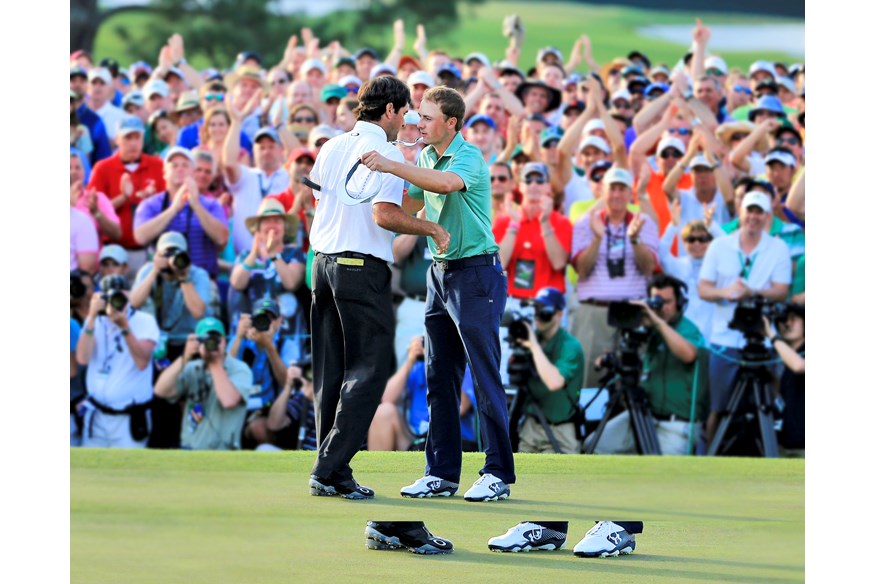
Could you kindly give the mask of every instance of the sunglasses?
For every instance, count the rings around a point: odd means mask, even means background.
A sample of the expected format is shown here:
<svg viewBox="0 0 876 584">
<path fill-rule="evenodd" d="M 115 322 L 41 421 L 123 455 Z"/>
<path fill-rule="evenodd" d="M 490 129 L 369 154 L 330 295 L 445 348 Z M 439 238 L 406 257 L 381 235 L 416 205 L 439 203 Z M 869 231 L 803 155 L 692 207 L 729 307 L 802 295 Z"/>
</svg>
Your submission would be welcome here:
<svg viewBox="0 0 876 584">
<path fill-rule="evenodd" d="M 504 176 L 491 176 L 491 182 L 499 182 L 504 183 L 508 181 L 510 177 Z"/>
<path fill-rule="evenodd" d="M 752 93 L 751 89 L 747 87 L 739 85 L 737 85 L 733 87 L 733 91 L 737 93 L 744 93 L 747 95 L 751 95 Z"/>
<path fill-rule="evenodd" d="M 693 132 L 689 129 L 687 128 L 672 128 L 668 130 L 670 134 L 677 134 L 682 136 L 686 136 L 691 134 Z"/>
<path fill-rule="evenodd" d="M 524 183 L 528 185 L 533 183 L 541 185 L 546 183 L 547 179 L 541 176 L 535 177 L 528 177 L 524 179 Z"/>
<path fill-rule="evenodd" d="M 284 85 L 288 83 L 288 79 L 278 79 L 273 81 L 272 80 L 271 85 L 277 86 L 275 85 Z"/>
<path fill-rule="evenodd" d="M 685 242 L 690 244 L 695 243 L 707 243 L 711 241 L 711 237 L 703 235 L 705 236 L 690 236 L 684 239 Z"/>
<path fill-rule="evenodd" d="M 795 146 L 800 145 L 800 141 L 795 137 L 791 136 L 786 138 L 777 138 L 776 143 L 780 145 L 784 145 Z"/>
<path fill-rule="evenodd" d="M 204 99 L 207 101 L 223 101 L 224 99 L 224 94 L 222 93 L 208 93 L 204 95 Z"/>
<path fill-rule="evenodd" d="M 292 118 L 292 123 L 300 123 L 304 124 L 309 123 L 316 123 L 317 119 L 314 117 L 296 117 Z"/>
<path fill-rule="evenodd" d="M 680 159 L 682 156 L 681 152 L 670 148 L 668 148 L 660 153 L 660 158 L 664 159 L 671 158 Z"/>
<path fill-rule="evenodd" d="M 747 133 L 735 133 L 730 136 L 730 141 L 736 141 L 745 139 L 748 135 Z"/>
<path fill-rule="evenodd" d="M 601 173 L 595 173 L 591 175 L 590 179 L 594 182 L 601 182 L 602 179 L 605 173 Z"/>
<path fill-rule="evenodd" d="M 611 103 L 617 108 L 620 109 L 627 109 L 631 108 L 631 104 L 628 102 L 624 100 L 617 100 Z"/>
</svg>

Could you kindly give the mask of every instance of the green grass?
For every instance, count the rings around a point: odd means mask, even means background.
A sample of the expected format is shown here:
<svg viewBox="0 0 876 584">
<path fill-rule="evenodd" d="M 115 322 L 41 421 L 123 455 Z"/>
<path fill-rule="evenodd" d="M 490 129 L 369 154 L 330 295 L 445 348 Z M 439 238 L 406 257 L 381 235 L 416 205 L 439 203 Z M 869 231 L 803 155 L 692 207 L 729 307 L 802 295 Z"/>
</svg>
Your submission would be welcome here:
<svg viewBox="0 0 876 584">
<path fill-rule="evenodd" d="M 515 13 L 521 16 L 527 31 L 522 64 L 533 64 L 538 48 L 550 45 L 558 47 L 567 57 L 576 39 L 583 33 L 590 35 L 596 60 L 603 64 L 615 56 L 624 56 L 634 48 L 644 51 L 654 63 L 665 62 L 671 67 L 684 52 L 687 46 L 639 36 L 636 29 L 652 24 L 683 24 L 693 26 L 695 17 L 700 16 L 706 24 L 751 24 L 801 22 L 797 20 L 738 14 L 644 10 L 612 6 L 596 6 L 565 2 L 493 2 L 473 6 L 461 4 L 459 26 L 446 36 L 429 36 L 429 47 L 444 48 L 460 56 L 472 51 L 483 51 L 493 60 L 503 59 L 507 41 L 501 34 L 501 22 L 505 15 Z M 126 27 L 135 42 L 144 34 L 138 31 L 144 23 L 155 16 L 136 13 L 124 13 L 108 20 L 98 32 L 94 53 L 99 57 L 114 55 L 126 64 L 131 60 L 127 50 L 129 44 L 121 39 L 117 30 L 120 25 Z M 730 66 L 746 68 L 756 59 L 796 61 L 799 57 L 777 52 L 720 52 Z M 205 67 L 212 64 L 195 54 L 190 60 L 195 67 Z M 409 41 L 413 43 L 414 23 L 407 23 Z M 387 30 L 386 43 L 391 44 L 391 32 Z"/>
<path fill-rule="evenodd" d="M 516 456 L 518 480 L 508 501 L 478 504 L 464 502 L 461 496 L 437 500 L 402 500 L 397 490 L 422 474 L 423 453 L 360 453 L 353 461 L 357 479 L 378 491 L 376 500 L 359 502 L 309 496 L 306 484 L 314 453 L 231 453 L 71 449 L 71 581 L 144 583 L 393 582 L 429 581 L 450 582 L 566 582 L 575 581 L 648 582 L 799 582 L 804 580 L 804 461 L 795 460 L 529 455 Z M 380 552 L 365 549 L 363 529 L 367 520 L 423 520 L 435 534 L 452 540 L 456 552 L 445 557 L 423 557 L 404 552 Z M 498 554 L 487 551 L 486 540 L 522 520 L 570 520 L 568 550 L 522 554 Z M 645 520 L 645 529 L 634 555 L 597 560 L 576 559 L 570 550 L 597 519 Z M 463 490 L 475 479 L 484 455 L 464 455 Z"/>
</svg>

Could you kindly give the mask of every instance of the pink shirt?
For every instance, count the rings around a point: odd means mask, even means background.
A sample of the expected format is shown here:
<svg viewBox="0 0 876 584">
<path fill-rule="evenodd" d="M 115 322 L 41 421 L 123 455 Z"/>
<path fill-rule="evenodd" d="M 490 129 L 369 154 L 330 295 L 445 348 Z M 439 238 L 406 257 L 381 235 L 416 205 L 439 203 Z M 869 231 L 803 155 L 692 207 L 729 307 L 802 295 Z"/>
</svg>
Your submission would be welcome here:
<svg viewBox="0 0 876 584">
<path fill-rule="evenodd" d="M 619 226 L 607 225 L 606 233 L 600 245 L 595 265 L 589 275 L 579 275 L 577 294 L 579 300 L 617 301 L 644 298 L 647 292 L 646 287 L 648 278 L 639 271 L 635 264 L 633 245 L 627 235 L 627 225 Z M 572 261 L 589 246 L 593 238 L 590 221 L 591 211 L 582 216 L 573 227 Z M 645 221 L 639 234 L 640 243 L 647 247 L 656 259 L 658 248 L 658 229 L 656 224 L 648 215 L 642 215 Z M 609 259 L 623 264 L 624 276 L 611 278 L 608 267 Z"/>
<path fill-rule="evenodd" d="M 75 208 L 70 207 L 70 271 L 78 269 L 78 263 L 77 254 L 88 253 L 92 253 L 97 254 L 99 249 L 97 231 L 89 215 L 82 212 Z"/>
<path fill-rule="evenodd" d="M 98 211 L 114 223 L 120 225 L 120 220 L 109 198 L 103 193 L 96 193 Z M 99 232 L 99 225 L 97 220 L 92 216 L 87 203 L 87 200 L 83 191 L 75 204 L 75 208 L 81 211 L 91 219 L 95 227 Z"/>
</svg>

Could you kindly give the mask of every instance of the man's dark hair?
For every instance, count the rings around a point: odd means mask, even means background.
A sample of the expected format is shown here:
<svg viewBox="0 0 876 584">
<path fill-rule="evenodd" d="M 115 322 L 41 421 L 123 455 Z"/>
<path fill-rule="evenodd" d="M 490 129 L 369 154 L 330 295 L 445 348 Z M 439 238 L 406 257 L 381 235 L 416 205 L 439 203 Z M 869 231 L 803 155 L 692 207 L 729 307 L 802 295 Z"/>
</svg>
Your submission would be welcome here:
<svg viewBox="0 0 876 584">
<path fill-rule="evenodd" d="M 456 90 L 441 86 L 437 86 L 430 89 L 425 92 L 422 99 L 436 104 L 446 119 L 456 117 L 456 122 L 455 128 L 458 133 L 463 127 L 466 108 L 463 98 Z"/>
<path fill-rule="evenodd" d="M 733 181 L 733 186 L 734 190 L 740 186 L 744 186 L 747 192 L 749 187 L 755 182 L 755 179 L 749 176 L 742 176 Z"/>
<path fill-rule="evenodd" d="M 386 111 L 387 104 L 391 102 L 397 112 L 407 105 L 411 104 L 410 92 L 406 84 L 397 78 L 390 76 L 380 76 L 363 83 L 358 92 L 359 104 L 353 112 L 358 121 L 364 121 L 375 122 L 379 121 Z"/>
<path fill-rule="evenodd" d="M 676 300 L 677 311 L 682 312 L 687 302 L 687 294 L 688 286 L 680 280 L 664 273 L 658 273 L 649 280 L 647 288 L 649 294 L 652 289 L 664 289 L 669 287 L 673 288 Z"/>
</svg>

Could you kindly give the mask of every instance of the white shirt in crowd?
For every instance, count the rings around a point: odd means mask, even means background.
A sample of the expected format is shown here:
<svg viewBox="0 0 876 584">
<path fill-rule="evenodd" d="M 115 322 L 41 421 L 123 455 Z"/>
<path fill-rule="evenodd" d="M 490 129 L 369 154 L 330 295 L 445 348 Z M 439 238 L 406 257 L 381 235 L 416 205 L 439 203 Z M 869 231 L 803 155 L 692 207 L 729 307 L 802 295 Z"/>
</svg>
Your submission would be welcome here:
<svg viewBox="0 0 876 584">
<path fill-rule="evenodd" d="M 89 394 L 99 402 L 112 408 L 121 410 L 133 403 L 140 404 L 151 401 L 153 393 L 153 370 L 151 362 L 142 370 L 138 369 L 119 328 L 106 316 L 99 316 L 95 319 L 94 332 L 94 348 L 88 365 L 86 382 Z M 147 340 L 158 343 L 160 332 L 155 318 L 147 313 L 133 309 L 128 306 L 128 324 L 130 332 L 140 341 Z"/>
<path fill-rule="evenodd" d="M 392 262 L 393 258 L 391 245 L 393 234 L 375 224 L 372 218 L 372 204 L 382 202 L 388 202 L 401 206 L 405 181 L 389 173 L 378 173 L 381 183 L 379 193 L 369 202 L 356 205 L 348 205 L 342 202 L 338 194 L 344 189 L 347 176 L 360 156 L 373 150 L 394 161 L 404 163 L 404 157 L 400 150 L 389 144 L 385 131 L 376 124 L 359 120 L 350 132 L 334 137 L 327 141 L 320 151 L 310 175 L 311 179 L 322 187 L 321 191 L 313 191 L 319 202 L 315 214 L 310 236 L 310 243 L 315 251 L 329 254 L 349 251 L 367 254 Z"/>
<path fill-rule="evenodd" d="M 100 117 L 106 128 L 107 134 L 110 140 L 114 141 L 116 137 L 118 124 L 127 114 L 120 108 L 112 104 L 112 101 L 107 101 L 101 108 L 95 111 Z"/>
<path fill-rule="evenodd" d="M 791 284 L 791 265 L 789 248 L 783 241 L 764 233 L 755 249 L 747 257 L 741 250 L 738 242 L 742 231 L 714 240 L 706 253 L 700 273 L 700 280 L 715 282 L 717 288 L 726 288 L 742 276 L 744 269 L 748 276 L 742 279 L 750 289 L 757 291 L 769 288 L 773 283 L 784 284 Z M 728 326 L 733 316 L 737 303 L 723 300 L 716 303 L 712 321 L 712 329 L 709 341 L 715 345 L 741 349 L 744 345 L 744 337 L 739 331 L 731 330 Z"/>
<path fill-rule="evenodd" d="M 239 165 L 240 176 L 237 182 L 228 186 L 233 198 L 233 208 L 232 235 L 234 248 L 236 255 L 251 248 L 253 236 L 245 226 L 246 218 L 256 215 L 261 202 L 267 195 L 280 194 L 289 188 L 290 178 L 288 173 L 283 167 L 268 177 L 262 169 Z"/>
<path fill-rule="evenodd" d="M 684 312 L 684 316 L 694 323 L 706 339 L 710 337 L 715 304 L 701 299 L 698 293 L 698 285 L 703 259 L 696 260 L 689 256 L 674 256 L 671 252 L 672 243 L 680 232 L 674 224 L 670 223 L 661 238 L 658 250 L 659 260 L 664 272 L 684 282 L 687 286 L 688 304 Z M 683 249 L 683 243 L 679 241 L 679 250 Z"/>
</svg>

